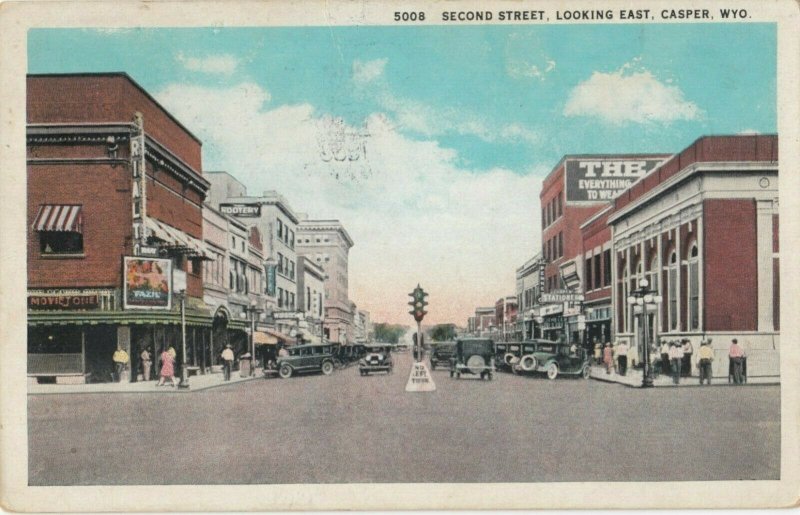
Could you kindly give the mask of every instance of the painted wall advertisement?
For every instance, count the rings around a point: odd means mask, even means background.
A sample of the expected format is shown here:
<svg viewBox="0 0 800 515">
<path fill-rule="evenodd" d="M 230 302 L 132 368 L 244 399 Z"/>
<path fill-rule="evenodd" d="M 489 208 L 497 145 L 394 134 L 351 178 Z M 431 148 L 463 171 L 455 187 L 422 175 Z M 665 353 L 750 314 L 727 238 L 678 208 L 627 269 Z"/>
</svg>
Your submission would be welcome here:
<svg viewBox="0 0 800 515">
<path fill-rule="evenodd" d="M 566 202 L 601 202 L 611 200 L 632 185 L 648 172 L 664 161 L 664 159 L 570 159 L 565 161 Z"/>
<path fill-rule="evenodd" d="M 125 271 L 124 278 L 124 309 L 171 309 L 171 298 L 170 291 L 172 267 L 172 262 L 168 259 L 162 259 L 135 257 L 124 257 L 124 264 Z"/>
</svg>

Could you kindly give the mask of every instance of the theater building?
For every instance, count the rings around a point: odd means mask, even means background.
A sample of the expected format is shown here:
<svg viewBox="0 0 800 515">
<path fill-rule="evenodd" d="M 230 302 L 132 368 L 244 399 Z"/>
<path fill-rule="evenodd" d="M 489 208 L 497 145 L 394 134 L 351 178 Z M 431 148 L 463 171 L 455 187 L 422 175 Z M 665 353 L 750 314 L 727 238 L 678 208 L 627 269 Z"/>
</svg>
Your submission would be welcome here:
<svg viewBox="0 0 800 515">
<path fill-rule="evenodd" d="M 584 240 L 581 226 L 609 205 L 616 195 L 630 187 L 647 172 L 668 158 L 669 154 L 625 154 L 587 155 L 565 155 L 544 180 L 540 195 L 542 234 L 542 254 L 544 266 L 542 300 L 536 313 L 541 321 L 543 338 L 579 342 L 585 327 L 582 310 L 585 286 Z M 604 277 L 603 253 L 609 249 L 600 244 L 600 248 L 591 247 L 592 267 L 600 265 L 600 273 L 592 276 L 592 290 L 600 290 L 609 277 Z M 603 306 L 598 305 L 598 316 L 604 316 Z M 598 293 L 592 302 L 597 302 L 602 294 Z M 595 278 L 600 280 L 595 289 Z M 595 252 L 599 257 L 594 261 Z"/>
<path fill-rule="evenodd" d="M 202 176 L 201 142 L 125 73 L 30 75 L 27 79 L 27 187 L 28 373 L 31 380 L 63 382 L 110 381 L 113 367 L 112 356 L 119 344 L 131 356 L 131 380 L 136 380 L 141 350 L 149 347 L 155 354 L 163 347 L 174 346 L 182 363 L 180 305 L 185 304 L 188 363 L 199 367 L 206 358 L 212 318 L 203 300 L 202 265 L 210 256 L 202 237 L 202 203 L 210 184 Z"/>
<path fill-rule="evenodd" d="M 612 270 L 613 326 L 616 338 L 628 340 L 641 358 L 645 324 L 648 328 L 647 341 L 652 342 L 658 337 L 669 340 L 688 338 L 697 350 L 703 338 L 712 338 L 716 357 L 713 366 L 714 376 L 727 376 L 727 351 L 732 338 L 737 338 L 748 355 L 748 375 L 753 376 L 779 376 L 779 296 L 778 137 L 774 135 L 703 137 L 650 172 L 614 200 L 611 210 L 606 215 L 612 238 Z M 657 290 L 664 301 L 649 306 L 629 305 L 626 299 L 642 278 L 647 278 L 650 288 Z"/>
</svg>

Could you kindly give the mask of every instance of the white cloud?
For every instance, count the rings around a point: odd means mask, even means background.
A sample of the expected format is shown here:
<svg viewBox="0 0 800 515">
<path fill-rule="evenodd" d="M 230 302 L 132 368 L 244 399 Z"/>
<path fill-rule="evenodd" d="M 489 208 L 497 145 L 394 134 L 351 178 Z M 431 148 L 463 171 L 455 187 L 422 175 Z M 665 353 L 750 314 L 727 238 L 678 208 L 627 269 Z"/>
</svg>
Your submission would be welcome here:
<svg viewBox="0 0 800 515">
<path fill-rule="evenodd" d="M 252 195 L 273 188 L 284 194 L 295 210 L 313 217 L 339 217 L 356 243 L 350 254 L 350 296 L 360 307 L 371 311 L 373 320 L 408 323 L 406 294 L 419 282 L 431 293 L 430 322 L 451 321 L 463 325 L 475 306 L 493 303 L 498 297 L 514 293 L 514 270 L 534 253 L 539 214 L 538 201 L 539 180 L 532 174 L 521 175 L 501 168 L 480 173 L 458 167 L 458 154 L 432 140 L 414 140 L 400 133 L 393 115 L 374 113 L 357 126 L 350 126 L 306 104 L 269 106 L 270 94 L 252 83 L 221 90 L 174 84 L 155 94 L 159 101 L 203 140 L 205 150 L 216 149 L 214 162 L 206 162 L 205 169 L 224 169 L 243 181 Z M 344 148 L 356 160 L 331 158 L 331 149 Z"/>
<path fill-rule="evenodd" d="M 742 135 L 757 135 L 761 134 L 761 132 L 755 129 L 749 128 L 747 129 L 742 130 L 737 134 Z"/>
<path fill-rule="evenodd" d="M 382 109 L 391 114 L 398 124 L 398 128 L 412 131 L 427 137 L 433 137 L 449 134 L 468 135 L 477 137 L 486 142 L 510 141 L 530 144 L 539 142 L 541 138 L 537 132 L 519 123 L 505 124 L 494 124 L 484 119 L 476 113 L 464 108 L 440 108 L 415 100 L 398 96 L 388 88 L 388 84 L 379 81 L 383 76 L 388 59 L 378 59 L 366 62 L 353 61 L 353 82 L 360 90 L 360 94 L 372 97 Z"/>
<path fill-rule="evenodd" d="M 211 74 L 215 74 L 230 75 L 234 73 L 239 64 L 239 59 L 234 56 L 229 54 L 211 55 L 203 57 L 187 57 L 182 53 L 176 54 L 176 60 L 182 64 L 187 70 Z"/>
<path fill-rule="evenodd" d="M 374 81 L 383 76 L 388 59 L 377 59 L 369 61 L 365 61 L 355 60 L 352 65 L 353 73 L 353 80 L 358 84 L 366 84 Z"/>
<path fill-rule="evenodd" d="M 595 117 L 612 124 L 661 122 L 667 123 L 679 120 L 696 120 L 702 116 L 702 111 L 697 105 L 685 99 L 679 87 L 660 82 L 651 72 L 641 68 L 635 71 L 630 71 L 638 66 L 635 60 L 612 73 L 594 72 L 589 79 L 579 84 L 571 91 L 564 109 L 565 116 L 578 116 Z"/>
</svg>

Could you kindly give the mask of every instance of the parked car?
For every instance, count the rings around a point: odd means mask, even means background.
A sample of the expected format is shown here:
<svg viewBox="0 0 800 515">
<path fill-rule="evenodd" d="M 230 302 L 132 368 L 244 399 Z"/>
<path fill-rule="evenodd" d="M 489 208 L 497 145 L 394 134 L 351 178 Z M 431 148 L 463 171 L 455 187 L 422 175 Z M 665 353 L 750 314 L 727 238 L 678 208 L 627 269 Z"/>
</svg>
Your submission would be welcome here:
<svg viewBox="0 0 800 515">
<path fill-rule="evenodd" d="M 521 345 L 517 342 L 498 342 L 495 346 L 495 361 L 499 370 L 513 371 L 513 365 L 517 364 L 521 356 Z"/>
<path fill-rule="evenodd" d="M 522 357 L 518 366 L 520 370 L 525 362 L 524 371 L 545 373 L 549 379 L 554 379 L 559 375 L 576 375 L 585 378 L 589 378 L 591 372 L 590 355 L 583 349 L 572 344 L 543 341 L 536 345 L 536 351 Z"/>
<path fill-rule="evenodd" d="M 463 338 L 456 341 L 454 354 L 450 360 L 450 377 L 460 378 L 462 374 L 466 374 L 479 375 L 482 380 L 485 377 L 492 380 L 495 369 L 495 352 L 494 343 L 491 339 L 485 338 Z"/>
<path fill-rule="evenodd" d="M 383 371 L 391 373 L 393 369 L 393 362 L 391 354 L 391 345 L 387 344 L 374 344 L 365 346 L 365 356 L 359 362 L 359 371 L 362 376 L 367 375 L 372 372 Z"/>
<path fill-rule="evenodd" d="M 516 374 L 533 372 L 537 361 L 534 355 L 539 349 L 540 345 L 550 346 L 558 343 L 550 340 L 536 339 L 534 340 L 528 340 L 520 343 L 516 358 L 510 366 L 512 372 Z"/>
<path fill-rule="evenodd" d="M 330 375 L 334 370 L 334 360 L 333 345 L 328 344 L 307 344 L 288 347 L 288 356 L 279 356 L 276 362 L 273 366 L 278 370 L 278 375 L 282 378 L 288 378 L 297 373 L 320 372 L 324 375 Z"/>
<path fill-rule="evenodd" d="M 435 344 L 430 356 L 431 369 L 435 370 L 437 366 L 442 367 L 449 367 L 451 358 L 455 353 L 455 349 L 456 345 L 455 342 L 443 342 Z"/>
</svg>

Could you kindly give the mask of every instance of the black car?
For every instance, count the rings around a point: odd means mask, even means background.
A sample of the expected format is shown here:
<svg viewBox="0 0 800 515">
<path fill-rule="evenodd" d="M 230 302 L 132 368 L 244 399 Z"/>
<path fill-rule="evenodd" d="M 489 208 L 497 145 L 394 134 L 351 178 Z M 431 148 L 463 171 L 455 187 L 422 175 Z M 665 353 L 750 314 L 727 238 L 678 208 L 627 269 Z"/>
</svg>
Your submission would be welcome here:
<svg viewBox="0 0 800 515">
<path fill-rule="evenodd" d="M 306 344 L 289 347 L 287 350 L 288 355 L 278 356 L 277 361 L 273 366 L 278 371 L 278 375 L 282 378 L 288 378 L 297 373 L 314 372 L 320 372 L 324 375 L 330 375 L 334 370 L 334 361 L 333 346 L 330 344 Z"/>
<path fill-rule="evenodd" d="M 495 361 L 499 370 L 513 371 L 513 366 L 518 363 L 522 353 L 522 348 L 519 342 L 497 342 L 495 348 Z"/>
<path fill-rule="evenodd" d="M 487 378 L 492 380 L 495 369 L 495 350 L 493 340 L 486 338 L 465 338 L 457 340 L 455 347 L 455 352 L 453 356 L 450 360 L 450 377 L 460 378 L 462 374 L 468 374 L 480 376 L 481 379 Z"/>
<path fill-rule="evenodd" d="M 450 363 L 450 359 L 454 356 L 456 346 L 455 342 L 444 342 L 435 344 L 430 356 L 431 369 L 435 370 L 437 366 L 442 367 L 449 367 Z"/>
<path fill-rule="evenodd" d="M 391 344 L 373 344 L 365 346 L 366 355 L 359 361 L 359 371 L 362 376 L 367 375 L 372 372 L 383 371 L 391 373 L 393 369 L 393 362 L 391 354 Z"/>
</svg>

